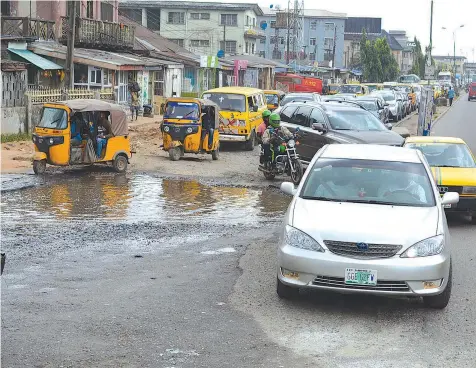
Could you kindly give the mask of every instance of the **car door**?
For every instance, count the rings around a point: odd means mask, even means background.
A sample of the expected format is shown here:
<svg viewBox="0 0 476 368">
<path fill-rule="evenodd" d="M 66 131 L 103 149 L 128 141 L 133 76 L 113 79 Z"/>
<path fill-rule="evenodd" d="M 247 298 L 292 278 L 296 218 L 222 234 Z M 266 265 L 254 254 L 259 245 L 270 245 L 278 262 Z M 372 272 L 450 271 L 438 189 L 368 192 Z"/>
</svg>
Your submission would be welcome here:
<svg viewBox="0 0 476 368">
<path fill-rule="evenodd" d="M 329 127 L 323 111 L 318 107 L 312 109 L 309 120 L 309 128 L 305 131 L 309 131 L 306 141 L 306 154 L 307 156 L 306 161 L 311 161 L 315 154 L 318 150 L 328 143 L 330 143 L 326 137 L 326 133 L 320 132 L 316 130 L 312 129 L 312 124 L 317 123 L 321 123 L 325 128 L 329 129 Z"/>
<path fill-rule="evenodd" d="M 307 159 L 309 156 L 309 148 L 308 139 L 311 138 L 311 131 L 310 127 L 309 118 L 312 108 L 310 106 L 300 105 L 291 118 L 289 130 L 293 133 L 299 128 L 300 131 L 299 134 L 301 138 L 299 140 L 300 144 L 297 147 L 297 152 L 301 157 L 307 161 Z"/>
</svg>

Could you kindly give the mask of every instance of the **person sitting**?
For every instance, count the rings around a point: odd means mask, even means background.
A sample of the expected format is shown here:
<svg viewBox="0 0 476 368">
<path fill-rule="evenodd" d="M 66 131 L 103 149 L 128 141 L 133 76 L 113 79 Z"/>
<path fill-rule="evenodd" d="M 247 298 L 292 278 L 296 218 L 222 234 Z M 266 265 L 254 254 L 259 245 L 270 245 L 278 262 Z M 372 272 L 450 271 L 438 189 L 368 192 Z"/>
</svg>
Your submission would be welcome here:
<svg viewBox="0 0 476 368">
<path fill-rule="evenodd" d="M 71 121 L 71 145 L 74 146 L 78 146 L 82 144 L 82 138 L 81 134 L 83 122 L 82 115 L 81 113 L 75 113 L 72 118 Z"/>
<path fill-rule="evenodd" d="M 257 137 L 260 144 L 262 141 L 262 137 L 266 129 L 268 128 L 269 124 L 269 118 L 271 114 L 272 113 L 268 110 L 264 110 L 266 111 L 263 111 L 262 116 L 263 122 L 258 126 L 257 131 Z"/>
<path fill-rule="evenodd" d="M 202 121 L 202 129 L 203 129 L 202 133 L 203 139 L 202 137 L 203 140 L 207 133 L 208 135 L 208 148 L 209 150 L 213 148 L 213 140 L 214 130 L 215 124 L 214 126 L 215 113 L 213 108 L 209 107 L 208 108 L 204 108 L 203 112 Z M 198 115 L 198 110 L 197 113 Z"/>
<path fill-rule="evenodd" d="M 417 181 L 412 174 L 408 173 L 398 172 L 394 172 L 392 176 L 392 180 L 387 179 L 382 181 L 387 184 L 379 188 L 378 192 L 378 196 L 384 198 L 392 195 L 396 192 L 406 192 L 422 203 L 426 203 L 426 195 L 425 191 L 421 185 L 417 183 Z"/>
<path fill-rule="evenodd" d="M 353 180 L 354 177 L 350 168 L 329 168 L 327 169 L 323 169 L 323 178 L 315 193 L 316 197 L 343 199 L 358 197 L 361 189 Z"/>
<path fill-rule="evenodd" d="M 107 113 L 105 112 L 101 112 L 100 115 L 98 122 L 98 132 L 97 139 L 96 156 L 99 158 L 103 157 L 102 156 L 102 151 L 107 142 L 107 139 L 111 137 L 112 135 L 111 123 L 109 121 L 107 117 Z"/>
<path fill-rule="evenodd" d="M 265 131 L 262 136 L 262 142 L 266 160 L 266 162 L 275 163 L 275 157 L 279 155 L 280 139 L 290 139 L 294 136 L 285 126 L 281 127 L 280 119 L 280 115 L 277 113 L 272 113 L 269 118 L 269 127 Z"/>
</svg>

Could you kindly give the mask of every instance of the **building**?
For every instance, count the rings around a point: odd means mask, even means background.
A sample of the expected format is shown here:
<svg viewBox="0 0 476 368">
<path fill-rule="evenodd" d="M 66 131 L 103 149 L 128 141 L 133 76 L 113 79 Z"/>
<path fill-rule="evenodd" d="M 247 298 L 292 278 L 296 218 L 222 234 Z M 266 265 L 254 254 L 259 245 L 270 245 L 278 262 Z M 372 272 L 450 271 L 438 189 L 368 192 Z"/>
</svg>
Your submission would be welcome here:
<svg viewBox="0 0 476 368">
<path fill-rule="evenodd" d="M 382 35 L 381 18 L 357 17 L 349 17 L 345 20 L 344 37 L 344 41 L 343 64 L 345 68 L 350 68 L 360 66 L 360 43 L 364 28 L 369 40 L 374 40 Z"/>
<path fill-rule="evenodd" d="M 398 64 L 402 74 L 409 74 L 413 66 L 414 60 L 414 47 L 413 43 L 408 38 L 406 31 L 402 30 L 390 30 L 388 33 L 396 40 L 403 49 L 402 52 L 401 64 Z"/>
<path fill-rule="evenodd" d="M 346 14 L 342 13 L 334 13 L 323 10 L 315 10 L 307 9 L 303 11 L 302 21 L 302 34 L 300 44 L 290 41 L 289 54 L 289 59 L 287 56 L 287 46 L 288 30 L 286 24 L 280 26 L 279 21 L 277 24 L 277 12 L 267 8 L 263 10 L 264 14 L 258 18 L 261 28 L 264 23 L 265 31 L 265 38 L 260 39 L 258 50 L 260 56 L 282 62 L 290 62 L 297 61 L 301 64 L 316 64 L 320 66 L 343 68 L 344 32 L 344 27 L 346 18 Z M 295 39 L 292 28 L 289 35 L 290 39 Z M 284 13 L 285 20 L 287 13 Z"/>
<path fill-rule="evenodd" d="M 257 53 L 257 45 L 264 34 L 258 26 L 258 17 L 264 14 L 257 4 L 195 2 L 187 1 L 182 2 L 174 1 L 122 1 L 119 6 L 121 15 L 133 20 L 152 30 L 157 31 L 162 36 L 172 41 L 194 53 L 200 55 L 216 56 L 221 49 L 227 55 L 253 55 Z"/>
<path fill-rule="evenodd" d="M 438 71 L 450 71 L 454 73 L 457 78 L 463 74 L 464 70 L 464 65 L 467 61 L 466 57 L 462 56 L 456 56 L 456 57 L 448 55 L 446 56 L 438 56 L 434 55 L 433 58 L 435 61 L 436 66 Z M 454 72 L 454 62 L 456 65 L 456 72 Z"/>
</svg>

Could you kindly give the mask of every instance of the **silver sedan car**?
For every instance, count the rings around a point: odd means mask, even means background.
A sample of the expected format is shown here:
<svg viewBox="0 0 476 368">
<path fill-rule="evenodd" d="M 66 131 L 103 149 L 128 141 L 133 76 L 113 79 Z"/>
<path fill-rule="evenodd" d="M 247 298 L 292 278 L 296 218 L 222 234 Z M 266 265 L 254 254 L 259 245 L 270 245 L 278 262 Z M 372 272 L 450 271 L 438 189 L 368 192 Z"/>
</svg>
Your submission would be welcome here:
<svg viewBox="0 0 476 368">
<path fill-rule="evenodd" d="M 278 249 L 278 259 L 277 292 L 280 297 L 289 298 L 297 296 L 300 288 L 326 289 L 342 292 L 423 297 L 425 304 L 433 308 L 445 308 L 449 302 L 452 284 L 451 245 L 444 209 L 445 205 L 454 204 L 459 201 L 459 193 L 447 193 L 441 198 L 425 158 L 419 151 L 396 147 L 373 145 L 355 145 L 335 144 L 325 146 L 317 152 L 297 189 L 290 183 L 283 183 L 281 189 L 285 192 L 294 196 L 286 214 Z"/>
</svg>

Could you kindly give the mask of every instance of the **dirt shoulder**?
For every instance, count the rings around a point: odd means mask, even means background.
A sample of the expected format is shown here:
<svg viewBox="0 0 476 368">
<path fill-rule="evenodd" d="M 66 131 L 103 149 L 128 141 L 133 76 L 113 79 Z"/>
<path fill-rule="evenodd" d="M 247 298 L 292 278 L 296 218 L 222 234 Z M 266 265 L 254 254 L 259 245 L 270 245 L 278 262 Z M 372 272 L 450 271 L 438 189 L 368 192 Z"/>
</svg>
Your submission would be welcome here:
<svg viewBox="0 0 476 368">
<path fill-rule="evenodd" d="M 130 122 L 129 127 L 132 150 L 136 152 L 132 157 L 129 171 L 136 172 L 154 172 L 158 174 L 185 177 L 225 178 L 229 181 L 236 182 L 253 182 L 257 180 L 263 181 L 263 175 L 258 171 L 259 153 L 258 147 L 252 152 L 243 151 L 236 145 L 224 145 L 221 150 L 219 160 L 212 161 L 211 155 L 201 155 L 187 154 L 178 162 L 172 162 L 162 148 L 162 137 L 160 129 L 161 116 L 152 118 L 139 117 L 138 121 Z M 22 142 L 1 143 L 1 173 L 32 173 L 32 160 L 34 149 L 31 140 Z"/>
</svg>

